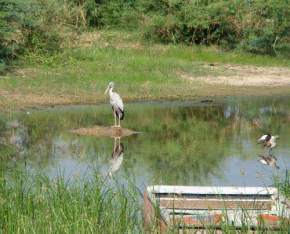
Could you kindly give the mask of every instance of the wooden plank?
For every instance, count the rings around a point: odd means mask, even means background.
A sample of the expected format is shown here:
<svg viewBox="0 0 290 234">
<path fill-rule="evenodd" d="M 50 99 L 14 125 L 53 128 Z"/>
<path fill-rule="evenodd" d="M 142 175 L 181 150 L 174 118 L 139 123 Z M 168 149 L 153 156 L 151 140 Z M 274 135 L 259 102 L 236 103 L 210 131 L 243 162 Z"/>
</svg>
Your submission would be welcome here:
<svg viewBox="0 0 290 234">
<path fill-rule="evenodd" d="M 228 201 L 220 200 L 211 200 L 203 199 L 205 200 L 174 199 L 168 199 L 164 198 L 166 199 L 160 199 L 159 202 L 160 208 L 166 208 L 187 209 L 233 209 L 242 208 L 246 209 L 271 210 L 272 206 L 272 202 L 270 201 L 252 201 L 232 200 Z"/>
<path fill-rule="evenodd" d="M 222 187 L 216 186 L 178 186 L 158 185 L 153 185 L 155 186 L 151 186 L 147 187 L 148 194 L 149 193 L 165 193 L 186 194 L 205 194 L 203 195 L 210 194 L 227 194 L 231 195 L 236 194 L 247 194 L 268 195 L 277 194 L 278 192 L 277 188 L 271 187 L 244 187 L 224 186 L 220 186 Z"/>
<path fill-rule="evenodd" d="M 172 216 L 170 217 L 170 221 L 171 225 L 175 225 L 175 226 L 179 225 L 180 226 L 189 225 L 193 225 L 196 227 L 202 227 L 210 225 L 215 225 L 213 226 L 221 225 L 222 221 L 222 214 L 211 214 L 213 215 L 197 216 L 194 217 L 190 215 L 180 216 Z"/>
<path fill-rule="evenodd" d="M 196 186 L 165 186 L 161 185 L 147 187 L 147 193 L 144 194 L 144 213 L 150 213 L 150 218 L 144 214 L 144 219 L 145 223 L 152 221 L 160 227 L 159 232 L 165 232 L 172 225 L 177 226 L 181 225 L 181 229 L 185 228 L 194 232 L 199 229 L 203 230 L 205 224 L 210 224 L 215 228 L 219 228 L 220 223 L 223 212 L 223 209 L 227 209 L 227 220 L 232 220 L 237 230 L 241 227 L 245 212 L 250 221 L 250 225 L 254 230 L 262 221 L 267 227 L 280 229 L 276 224 L 286 220 L 290 217 L 290 204 L 287 203 L 285 198 L 279 194 L 276 188 L 270 187 L 232 187 L 228 186 L 222 187 Z M 273 213 L 280 214 L 279 210 L 285 210 L 282 217 L 277 218 Z M 155 214 L 156 210 L 152 204 L 156 204 L 161 210 Z"/>
<path fill-rule="evenodd" d="M 233 195 L 223 194 L 205 194 L 207 195 L 201 194 L 169 194 L 159 193 L 155 193 L 154 196 L 157 199 L 168 198 L 172 198 L 179 199 L 177 198 L 190 199 L 215 199 L 232 200 L 236 199 L 239 200 L 243 199 L 244 200 L 272 200 L 272 195 L 268 194 L 267 195 L 247 194 L 237 194 Z"/>
</svg>

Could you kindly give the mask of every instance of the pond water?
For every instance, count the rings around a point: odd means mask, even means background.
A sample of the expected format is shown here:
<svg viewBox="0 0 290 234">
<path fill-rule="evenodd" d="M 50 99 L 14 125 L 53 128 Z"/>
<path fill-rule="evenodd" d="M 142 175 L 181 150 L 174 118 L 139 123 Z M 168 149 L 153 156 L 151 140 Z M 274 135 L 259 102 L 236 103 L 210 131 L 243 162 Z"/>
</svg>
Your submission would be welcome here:
<svg viewBox="0 0 290 234">
<path fill-rule="evenodd" d="M 17 164 L 23 164 L 32 171 L 44 173 L 53 178 L 60 175 L 72 181 L 76 178 L 86 179 L 96 174 L 125 183 L 132 182 L 140 188 L 153 184 L 192 185 L 232 185 L 251 186 L 272 185 L 274 176 L 284 177 L 286 169 L 290 167 L 289 143 L 290 135 L 290 97 L 272 98 L 263 98 L 245 98 L 225 99 L 221 101 L 205 102 L 196 101 L 174 102 L 145 102 L 125 104 L 126 114 L 122 126 L 140 133 L 120 139 L 120 146 L 118 140 L 109 137 L 81 136 L 71 133 L 69 130 L 84 127 L 88 128 L 96 125 L 103 126 L 110 126 L 113 122 L 110 105 L 80 106 L 60 107 L 0 116 L 7 122 L 1 124 L 1 154 L 13 155 L 6 159 L 7 168 L 11 168 Z M 280 169 L 262 164 L 258 160 L 258 154 L 267 154 L 267 150 L 257 143 L 257 138 L 267 132 L 279 135 L 278 145 L 273 151 Z M 116 144 L 115 154 L 119 153 L 120 157 L 111 158 Z"/>
</svg>

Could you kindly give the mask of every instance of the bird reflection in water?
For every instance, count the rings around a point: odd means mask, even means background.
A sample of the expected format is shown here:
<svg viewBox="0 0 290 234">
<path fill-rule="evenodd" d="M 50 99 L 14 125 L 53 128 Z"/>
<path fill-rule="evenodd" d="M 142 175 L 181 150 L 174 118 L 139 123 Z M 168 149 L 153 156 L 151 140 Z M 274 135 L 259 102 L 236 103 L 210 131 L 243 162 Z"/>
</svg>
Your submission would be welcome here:
<svg viewBox="0 0 290 234">
<path fill-rule="evenodd" d="M 119 170 L 121 166 L 123 161 L 124 151 L 124 146 L 120 141 L 121 138 L 119 137 L 114 137 L 114 147 L 112 153 L 112 157 L 110 161 L 109 173 L 108 174 L 111 178 L 115 172 L 116 173 Z"/>
<path fill-rule="evenodd" d="M 276 167 L 274 168 L 279 169 L 279 166 L 277 164 L 277 158 L 275 156 L 271 155 L 266 155 L 268 156 L 263 155 L 259 155 L 259 160 L 262 164 L 267 165 L 272 167 Z"/>
</svg>

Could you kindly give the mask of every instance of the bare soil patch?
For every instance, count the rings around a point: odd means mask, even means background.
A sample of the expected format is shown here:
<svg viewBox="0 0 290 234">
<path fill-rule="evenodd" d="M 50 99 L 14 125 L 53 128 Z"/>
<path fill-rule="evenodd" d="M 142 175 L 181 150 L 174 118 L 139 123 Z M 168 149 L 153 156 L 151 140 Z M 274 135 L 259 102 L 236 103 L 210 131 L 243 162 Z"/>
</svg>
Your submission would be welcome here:
<svg viewBox="0 0 290 234">
<path fill-rule="evenodd" d="M 218 64 L 208 64 L 204 65 L 206 69 L 210 69 L 215 75 L 211 75 L 198 77 L 194 77 L 189 74 L 183 73 L 179 74 L 182 79 L 189 81 L 200 81 L 212 84 L 217 84 L 235 86 L 289 86 L 290 84 L 290 69 L 286 68 L 278 67 L 260 67 L 245 65 L 234 65 L 224 64 L 226 65 Z"/>
</svg>

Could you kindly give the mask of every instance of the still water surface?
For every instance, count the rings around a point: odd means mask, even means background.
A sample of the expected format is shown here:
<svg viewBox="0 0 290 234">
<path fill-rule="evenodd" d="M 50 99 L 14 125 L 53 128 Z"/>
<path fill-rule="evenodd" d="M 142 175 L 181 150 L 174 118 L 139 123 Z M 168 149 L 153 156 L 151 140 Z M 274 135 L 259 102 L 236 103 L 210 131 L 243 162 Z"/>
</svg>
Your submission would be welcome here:
<svg viewBox="0 0 290 234">
<path fill-rule="evenodd" d="M 119 149 L 115 149 L 123 152 L 120 157 L 112 158 L 115 140 L 109 137 L 81 136 L 68 132 L 72 129 L 97 125 L 102 126 L 110 126 L 113 122 L 110 105 L 61 107 L 6 116 L 8 129 L 1 131 L 2 140 L 12 147 L 14 157 L 6 162 L 11 165 L 25 162 L 26 167 L 32 171 L 44 173 L 53 178 L 60 175 L 71 181 L 77 178 L 85 179 L 96 174 L 106 177 L 111 174 L 113 178 L 123 183 L 129 180 L 141 188 L 151 184 L 206 185 L 236 185 L 249 186 L 272 185 L 274 176 L 284 177 L 286 169 L 290 167 L 289 143 L 290 135 L 290 98 L 243 98 L 229 99 L 218 102 L 200 102 L 196 101 L 176 102 L 152 102 L 127 104 L 123 127 L 137 131 L 141 133 L 122 138 Z M 257 138 L 267 132 L 280 135 L 278 146 L 274 149 L 273 153 L 277 159 L 278 169 L 261 164 L 258 160 L 258 155 L 268 153 L 257 142 Z M 115 144 L 119 146 L 118 139 Z"/>
</svg>

